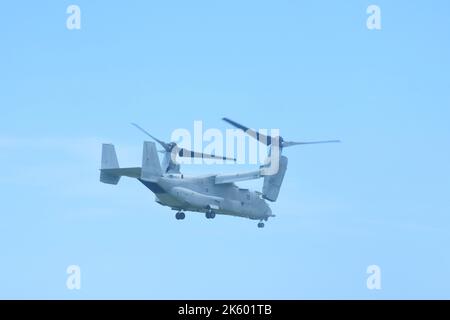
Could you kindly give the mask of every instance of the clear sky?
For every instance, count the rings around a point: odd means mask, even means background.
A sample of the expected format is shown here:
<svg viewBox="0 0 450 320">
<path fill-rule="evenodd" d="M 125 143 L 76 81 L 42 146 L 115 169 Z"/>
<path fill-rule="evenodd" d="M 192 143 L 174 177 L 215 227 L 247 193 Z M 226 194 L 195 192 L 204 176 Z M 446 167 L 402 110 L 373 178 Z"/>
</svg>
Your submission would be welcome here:
<svg viewBox="0 0 450 320">
<path fill-rule="evenodd" d="M 0 271 L 0 298 L 56 298 L 197 299 L 216 298 L 253 299 L 350 298 L 365 299 L 418 298 L 450 298 L 450 231 L 450 125 L 450 5 L 448 1 L 322 1 L 137 1 L 121 2 L 76 0 L 70 1 L 11 1 L 2 3 L 0 13 Z M 128 124 L 135 121 L 165 141 L 176 128 L 192 129 L 194 120 L 202 120 L 206 128 L 229 129 L 220 119 L 225 116 L 257 128 L 279 128 L 284 137 L 291 140 L 342 139 L 342 144 L 288 148 L 289 167 L 278 201 L 270 206 L 277 217 L 270 220 L 262 231 L 254 221 L 224 216 L 209 221 L 201 214 L 188 213 L 185 221 L 175 221 L 174 212 L 155 203 L 153 195 L 136 180 L 124 179 L 116 187 L 99 183 L 101 142 L 115 143 L 121 166 L 140 166 L 143 135 Z M 366 8 L 372 3 L 381 7 L 382 30 L 366 29 Z M 66 29 L 66 7 L 74 3 L 81 7 L 81 30 Z M 81 291 L 66 289 L 66 268 L 70 265 L 81 266 Z M 381 290 L 367 290 L 367 266 L 378 265 L 381 269 Z M 203 167 L 193 165 L 182 168 L 189 173 L 248 170 L 248 166 Z M 259 189 L 260 181 L 246 184 Z"/>
</svg>

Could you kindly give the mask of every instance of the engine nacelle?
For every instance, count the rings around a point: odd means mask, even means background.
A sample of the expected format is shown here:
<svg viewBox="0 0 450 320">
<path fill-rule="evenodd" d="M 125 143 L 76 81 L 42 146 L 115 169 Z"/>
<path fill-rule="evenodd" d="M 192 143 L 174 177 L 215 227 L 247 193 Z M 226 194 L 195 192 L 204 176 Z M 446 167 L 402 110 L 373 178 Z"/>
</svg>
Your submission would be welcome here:
<svg viewBox="0 0 450 320">
<path fill-rule="evenodd" d="M 287 168 L 288 160 L 286 156 L 281 156 L 279 161 L 279 165 L 278 172 L 273 175 L 269 175 L 265 176 L 264 180 L 263 191 L 263 198 L 273 202 L 277 200 L 281 187 Z"/>
</svg>

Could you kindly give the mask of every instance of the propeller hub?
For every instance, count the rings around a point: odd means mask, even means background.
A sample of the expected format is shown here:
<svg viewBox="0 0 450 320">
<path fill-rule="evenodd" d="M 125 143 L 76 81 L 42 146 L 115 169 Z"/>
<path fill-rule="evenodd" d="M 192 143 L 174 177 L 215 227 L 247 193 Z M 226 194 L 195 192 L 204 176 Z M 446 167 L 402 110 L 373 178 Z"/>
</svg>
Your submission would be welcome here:
<svg viewBox="0 0 450 320">
<path fill-rule="evenodd" d="M 278 147 L 283 147 L 284 140 L 281 136 L 277 136 L 273 137 L 272 136 L 268 136 L 267 139 L 267 145 L 272 145 L 273 147 L 274 142 L 277 141 L 278 141 Z"/>
<path fill-rule="evenodd" d="M 176 146 L 177 148 L 177 144 L 175 142 L 172 142 L 168 143 L 168 152 L 171 152 Z"/>
</svg>

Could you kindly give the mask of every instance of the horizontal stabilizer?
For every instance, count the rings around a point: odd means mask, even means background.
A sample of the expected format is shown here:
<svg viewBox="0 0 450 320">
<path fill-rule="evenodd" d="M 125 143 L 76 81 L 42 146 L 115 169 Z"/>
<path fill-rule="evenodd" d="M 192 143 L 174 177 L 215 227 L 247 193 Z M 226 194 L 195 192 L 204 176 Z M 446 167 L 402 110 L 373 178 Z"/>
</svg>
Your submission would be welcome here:
<svg viewBox="0 0 450 320">
<path fill-rule="evenodd" d="M 107 184 L 111 184 L 116 185 L 119 181 L 122 176 L 125 176 L 133 178 L 141 178 L 141 168 L 137 167 L 125 168 L 121 168 L 120 169 L 115 150 L 114 145 L 110 144 L 102 144 L 102 154 L 100 176 L 100 181 Z"/>
<path fill-rule="evenodd" d="M 105 169 L 101 169 L 101 173 L 103 173 L 107 175 L 115 176 L 119 177 L 124 176 L 132 178 L 140 178 L 141 176 L 141 168 L 139 167 L 131 167 L 129 168 L 123 168 Z"/>
</svg>

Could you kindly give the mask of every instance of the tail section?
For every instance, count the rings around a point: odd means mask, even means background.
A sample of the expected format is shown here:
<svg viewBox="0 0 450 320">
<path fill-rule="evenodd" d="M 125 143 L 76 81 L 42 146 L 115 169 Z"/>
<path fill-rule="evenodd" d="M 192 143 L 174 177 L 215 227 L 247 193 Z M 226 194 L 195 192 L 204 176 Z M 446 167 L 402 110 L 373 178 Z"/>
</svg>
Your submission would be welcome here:
<svg viewBox="0 0 450 320">
<path fill-rule="evenodd" d="M 162 171 L 157 151 L 156 146 L 154 142 L 144 142 L 143 153 L 141 179 L 146 181 L 155 182 L 162 176 Z"/>
<path fill-rule="evenodd" d="M 107 184 L 117 185 L 120 179 L 120 176 L 113 174 L 110 169 L 118 169 L 119 165 L 116 154 L 114 145 L 110 144 L 103 144 L 102 147 L 101 171 L 100 177 L 100 181 Z"/>
<path fill-rule="evenodd" d="M 119 164 L 117 158 L 114 145 L 110 144 L 103 144 L 102 147 L 102 152 L 101 169 L 108 169 L 119 168 Z"/>
<path fill-rule="evenodd" d="M 104 183 L 109 184 L 117 185 L 122 175 L 133 178 L 141 178 L 141 167 L 120 168 L 117 158 L 115 150 L 114 145 L 110 144 L 102 144 L 102 155 L 101 166 L 100 181 Z"/>
</svg>

